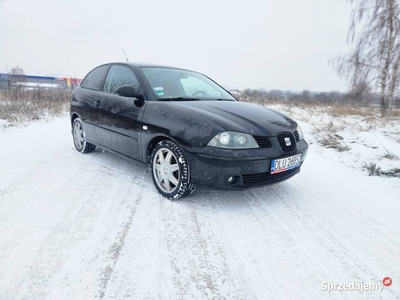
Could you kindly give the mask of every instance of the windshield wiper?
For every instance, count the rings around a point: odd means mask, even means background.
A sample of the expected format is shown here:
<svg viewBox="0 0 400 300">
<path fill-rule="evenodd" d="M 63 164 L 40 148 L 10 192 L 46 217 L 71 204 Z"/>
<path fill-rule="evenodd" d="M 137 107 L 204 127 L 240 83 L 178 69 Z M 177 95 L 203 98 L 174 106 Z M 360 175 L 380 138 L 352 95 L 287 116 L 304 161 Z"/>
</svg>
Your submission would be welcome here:
<svg viewBox="0 0 400 300">
<path fill-rule="evenodd" d="M 219 98 L 215 100 L 222 101 L 236 101 L 236 100 L 225 98 Z"/>
<path fill-rule="evenodd" d="M 158 98 L 157 101 L 196 101 L 200 100 L 200 99 L 192 97 L 188 97 L 184 96 L 185 97 L 180 97 L 164 98 Z"/>
</svg>

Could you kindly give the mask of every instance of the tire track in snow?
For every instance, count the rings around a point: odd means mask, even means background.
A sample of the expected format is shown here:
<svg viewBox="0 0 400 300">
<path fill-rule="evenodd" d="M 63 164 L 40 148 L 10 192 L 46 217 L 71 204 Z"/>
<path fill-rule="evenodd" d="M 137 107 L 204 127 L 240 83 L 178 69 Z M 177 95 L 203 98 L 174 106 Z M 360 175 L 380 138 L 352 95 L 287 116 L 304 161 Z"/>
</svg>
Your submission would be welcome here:
<svg viewBox="0 0 400 300">
<path fill-rule="evenodd" d="M 337 196 L 333 198 L 330 194 L 325 194 L 326 198 L 318 207 L 322 216 L 326 216 L 322 219 L 317 217 L 318 214 L 313 213 L 308 209 L 301 207 L 301 203 L 292 199 L 288 202 L 288 206 L 297 216 L 302 222 L 307 224 L 308 228 L 313 224 L 319 224 L 318 228 L 324 229 L 327 235 L 336 240 L 341 249 L 346 249 L 346 253 L 350 253 L 350 250 L 342 243 L 337 234 L 330 232 L 339 231 L 347 236 L 348 239 L 360 236 L 359 241 L 363 243 L 365 249 L 373 249 L 374 253 L 385 253 L 397 258 L 400 254 L 400 235 L 389 228 L 371 216 L 356 207 L 343 205 L 345 200 Z M 317 193 L 307 188 L 302 188 L 302 192 L 308 195 L 312 195 L 311 199 L 318 199 Z M 289 184 L 288 188 L 289 194 L 297 195 L 299 191 Z M 331 216 L 334 216 L 334 220 L 332 220 Z M 361 261 L 358 265 L 361 267 Z M 344 237 L 343 234 L 340 238 Z"/>
<path fill-rule="evenodd" d="M 254 207 L 247 200 L 252 199 L 248 191 L 239 191 L 234 193 L 228 192 L 228 196 L 220 197 L 216 203 L 217 209 L 224 211 L 224 215 L 218 218 L 217 225 L 224 234 L 222 237 L 225 248 L 229 253 L 229 263 L 234 272 L 234 277 L 245 299 L 280 299 L 284 293 L 286 299 L 302 299 L 298 295 L 294 296 L 293 291 L 296 287 L 294 283 L 299 282 L 299 277 L 293 278 L 291 264 L 284 259 L 296 254 L 292 250 L 292 240 L 285 235 L 281 222 L 286 220 L 284 215 L 279 214 L 286 211 L 280 211 L 280 201 L 271 201 L 263 211 L 263 216 L 254 212 Z M 264 194 L 259 200 L 265 200 Z M 283 272 L 285 276 L 281 276 Z"/>
<path fill-rule="evenodd" d="M 252 282 L 264 282 L 264 287 L 269 281 L 258 272 L 257 268 L 248 263 L 255 259 L 253 254 L 260 248 L 258 244 L 252 244 L 252 240 L 255 230 L 250 219 L 248 219 L 250 206 L 246 203 L 243 191 L 226 191 L 219 193 L 222 191 L 211 191 L 201 190 L 205 194 L 199 199 L 195 199 L 196 203 L 207 208 L 207 219 L 208 226 L 218 233 L 218 241 L 222 248 L 225 254 L 226 267 L 237 292 L 237 299 L 255 300 L 260 298 L 257 297 L 257 293 L 253 288 Z M 272 293 L 266 293 L 269 297 L 273 297 Z M 243 223 L 243 219 L 247 220 Z"/>
<path fill-rule="evenodd" d="M 107 166 L 100 163 L 94 162 L 87 163 L 85 162 L 80 162 L 81 165 L 90 168 L 94 165 L 96 166 L 98 172 L 101 172 L 107 175 L 112 176 L 117 178 L 121 178 L 121 174 L 122 175 L 130 180 L 134 183 L 140 184 L 152 189 L 154 186 L 151 181 L 151 176 L 145 167 L 138 166 L 132 163 L 130 166 L 132 167 L 132 174 L 122 171 L 120 169 Z"/>
<path fill-rule="evenodd" d="M 165 231 L 166 246 L 168 250 L 169 263 L 172 271 L 172 281 L 175 288 L 175 296 L 168 299 L 242 299 L 241 295 L 236 287 L 228 266 L 223 248 L 220 244 L 220 239 L 209 227 L 207 219 L 204 213 L 199 214 L 198 205 L 187 201 L 182 200 L 178 202 L 161 202 L 162 219 Z"/>
<path fill-rule="evenodd" d="M 36 189 L 40 194 L 32 200 L 39 204 L 39 199 L 43 198 L 47 207 L 53 210 L 53 206 L 60 206 L 60 220 L 49 217 L 55 224 L 51 224 L 51 230 L 43 240 L 35 240 L 36 246 L 31 262 L 33 268 L 27 271 L 28 280 L 19 283 L 19 287 L 15 288 L 19 293 L 21 299 L 32 299 L 48 297 L 52 298 L 50 286 L 55 284 L 52 290 L 67 290 L 66 294 L 57 295 L 59 299 L 73 297 L 74 293 L 79 285 L 75 285 L 75 290 L 68 291 L 68 286 L 58 286 L 57 281 L 60 277 L 63 277 L 68 266 L 64 264 L 69 254 L 74 253 L 76 260 L 73 264 L 80 264 L 80 273 L 73 278 L 64 278 L 66 284 L 80 279 L 82 285 L 87 284 L 87 279 L 93 282 L 93 278 L 101 275 L 100 289 L 107 286 L 108 279 L 112 272 L 108 273 L 112 268 L 123 244 L 124 238 L 134 215 L 135 206 L 129 203 L 135 199 L 124 201 L 117 201 L 132 193 L 132 189 L 135 189 L 137 202 L 141 200 L 144 187 L 137 184 L 137 178 L 126 180 L 120 176 L 114 178 L 80 164 L 74 164 L 74 168 L 62 173 L 63 177 L 56 181 L 52 180 L 61 169 L 57 168 L 58 163 L 63 160 L 74 161 L 71 157 L 61 157 L 57 159 L 53 157 L 52 168 L 42 170 L 38 175 L 36 186 L 44 185 L 49 180 L 48 189 Z M 35 235 L 47 223 L 40 224 L 47 215 L 29 228 L 21 227 L 20 235 L 26 235 L 26 231 L 31 231 Z M 63 186 L 74 187 L 79 193 L 59 195 L 58 199 L 50 198 Z M 109 206 L 111 215 L 106 219 L 104 224 L 100 224 L 97 218 L 107 212 L 102 209 Z M 112 260 L 104 269 L 99 271 L 95 270 L 98 265 L 105 265 L 102 261 L 102 255 Z M 120 222 L 121 217 L 129 221 L 124 223 L 120 232 L 114 227 L 114 223 Z M 93 289 L 86 287 L 85 295 L 91 298 L 95 296 Z M 98 186 L 104 186 L 105 179 L 109 188 L 99 190 Z M 118 238 L 117 242 L 109 238 L 114 232 Z M 77 253 L 75 252 L 82 247 L 86 247 L 85 252 Z M 114 195 L 116 199 L 111 202 L 110 194 L 117 191 Z M 80 174 L 90 175 L 85 179 Z M 142 176 L 142 172 L 137 172 L 138 177 Z M 130 211 L 128 217 L 126 211 L 127 207 Z M 103 240 L 96 240 L 103 235 Z M 80 177 L 80 181 L 75 180 Z M 34 179 L 31 184 L 35 183 Z"/>
<path fill-rule="evenodd" d="M 316 246 L 325 248 L 326 257 L 325 264 L 333 264 L 344 269 L 349 280 L 369 282 L 379 282 L 388 271 L 395 278 L 400 276 L 399 272 L 394 269 L 394 265 L 400 254 L 400 249 L 398 243 L 400 239 L 397 233 L 390 230 L 361 211 L 356 214 L 340 207 L 340 199 L 334 198 L 329 194 L 322 195 L 307 188 L 294 188 L 291 184 L 285 183 L 285 189 L 287 193 L 282 194 L 280 188 L 274 187 L 268 190 L 274 198 L 279 199 L 295 219 L 297 225 L 293 232 L 285 231 L 288 236 L 297 234 L 304 237 L 311 236 L 315 244 L 307 243 L 310 249 Z M 376 273 L 376 267 L 372 271 L 370 261 L 363 262 L 354 248 L 350 249 L 346 242 L 353 245 L 354 241 L 350 242 L 351 234 L 345 239 L 340 233 L 353 229 L 357 231 L 362 230 L 363 239 L 359 239 L 361 244 L 357 248 L 366 249 L 374 248 L 372 253 L 385 253 L 385 259 L 377 259 L 378 263 L 384 265 L 382 274 Z M 263 195 L 260 190 L 248 190 L 249 202 L 254 208 L 253 213 L 259 216 L 258 221 L 264 224 L 267 217 L 265 211 L 267 204 L 262 199 Z M 324 199 L 322 204 L 317 206 L 321 211 L 312 213 L 309 209 L 305 209 L 301 201 L 308 199 Z M 371 235 L 376 227 L 383 228 L 392 233 L 392 238 L 388 239 L 386 235 Z M 391 294 L 394 299 L 400 299 L 393 290 L 387 289 L 387 293 Z M 351 295 L 340 294 L 337 299 L 351 299 Z M 325 274 L 326 277 L 322 277 L 320 282 L 329 280 L 329 274 Z M 336 282 L 338 278 L 330 277 L 331 281 Z M 331 224 L 331 215 L 335 221 Z M 393 256 L 387 258 L 388 254 Z"/>
<path fill-rule="evenodd" d="M 121 229 L 118 233 L 116 240 L 111 246 L 108 251 L 107 255 L 110 261 L 107 265 L 102 271 L 100 277 L 99 293 L 98 294 L 99 300 L 104 298 L 108 283 L 114 270 L 114 268 L 119 258 L 120 253 L 123 248 L 125 244 L 125 239 L 129 231 L 136 212 L 136 210 L 139 206 L 142 199 L 143 191 L 143 186 L 141 186 L 141 190 L 136 197 L 135 203 L 130 208 L 130 213 L 128 219 L 126 223 L 122 224 Z"/>
<path fill-rule="evenodd" d="M 37 141 L 35 147 L 43 143 L 42 139 L 46 140 L 51 139 L 53 142 L 51 147 L 42 147 L 38 153 L 38 151 L 31 153 L 31 151 L 27 152 L 27 148 L 25 147 L 14 148 L 12 137 L 11 139 L 11 143 L 6 143 L 6 153 L 11 152 L 13 155 L 7 155 L 7 160 L 3 160 L 0 164 L 1 169 L 8 170 L 2 174 L 6 177 L 2 180 L 0 172 L 0 191 L 4 196 L 11 193 L 21 185 L 29 182 L 33 178 L 37 177 L 37 173 L 43 171 L 43 169 L 51 169 L 51 160 L 60 156 L 60 155 L 64 155 L 65 146 L 61 143 L 57 143 L 63 137 L 57 136 L 53 136 L 54 132 L 47 136 L 40 135 Z M 22 128 L 9 134 L 20 132 L 25 138 L 27 134 L 35 136 L 36 131 L 31 132 L 33 128 Z M 6 135 L 5 138 L 6 141 L 10 139 L 10 136 Z M 37 126 L 43 126 L 47 124 L 34 124 Z M 71 149 L 74 147 L 68 147 Z"/>
<path fill-rule="evenodd" d="M 24 199 L 23 198 L 15 199 L 11 202 L 6 200 L 6 197 L 11 197 L 14 192 L 18 192 L 21 187 L 25 185 L 32 185 L 32 179 L 39 181 L 41 176 L 51 171 L 54 167 L 54 166 L 39 159 L 33 166 L 29 166 L 29 170 L 25 170 L 26 166 L 24 165 L 22 170 L 16 175 L 16 179 L 10 179 L 9 174 L 4 180 L 0 180 L 2 187 L 0 187 L 0 200 L 3 206 L 8 205 L 7 209 L 3 209 L 3 213 L 0 216 L 0 224 L 8 220 L 12 215 L 14 208 L 20 207 Z M 57 160 L 62 161 L 58 157 L 58 153 L 54 153 L 49 156 L 49 161 Z M 7 163 L 18 166 L 19 162 L 12 161 Z M 9 169 L 6 165 L 1 167 L 5 169 Z"/>
<path fill-rule="evenodd" d="M 67 169 L 61 177 L 57 171 L 59 166 L 63 165 L 66 158 L 62 155 L 55 154 L 50 155 L 51 163 L 43 165 L 34 172 L 35 176 L 29 179 L 24 177 L 19 180 L 8 189 L 6 194 L 7 198 L 2 203 L 3 212 L 0 215 L 0 227 L 8 228 L 13 231 L 13 236 L 6 236 L 12 238 L 29 234 L 36 225 L 43 220 L 34 218 L 33 214 L 40 213 L 44 215 L 50 212 L 63 204 L 54 201 L 54 198 L 58 197 L 57 193 L 48 198 L 48 195 L 54 190 L 60 191 L 65 187 L 70 186 L 69 176 L 76 171 Z M 18 226 L 18 221 L 23 217 L 26 226 Z M 39 211 L 41 207 L 46 207 L 48 211 L 44 212 Z M 8 244 L 12 243 L 14 241 L 8 241 Z M 4 237 L 2 242 L 7 241 Z M 23 191 L 30 191 L 28 194 Z M 18 214 L 14 213 L 18 210 Z M 74 199 L 77 199 L 75 194 Z"/>
</svg>

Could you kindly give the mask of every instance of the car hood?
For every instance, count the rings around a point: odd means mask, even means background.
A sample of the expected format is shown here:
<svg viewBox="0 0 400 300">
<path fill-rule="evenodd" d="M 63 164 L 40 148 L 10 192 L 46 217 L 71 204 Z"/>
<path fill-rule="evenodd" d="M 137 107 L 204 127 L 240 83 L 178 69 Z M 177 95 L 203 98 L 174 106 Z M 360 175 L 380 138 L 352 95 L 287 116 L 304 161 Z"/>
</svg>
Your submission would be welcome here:
<svg viewBox="0 0 400 300">
<path fill-rule="evenodd" d="M 204 117 L 220 126 L 226 130 L 247 133 L 254 135 L 267 136 L 275 136 L 279 133 L 285 131 L 294 131 L 297 125 L 292 119 L 278 112 L 260 105 L 253 104 L 235 101 L 183 101 L 181 102 L 173 102 L 174 104 L 191 110 L 191 111 Z"/>
</svg>

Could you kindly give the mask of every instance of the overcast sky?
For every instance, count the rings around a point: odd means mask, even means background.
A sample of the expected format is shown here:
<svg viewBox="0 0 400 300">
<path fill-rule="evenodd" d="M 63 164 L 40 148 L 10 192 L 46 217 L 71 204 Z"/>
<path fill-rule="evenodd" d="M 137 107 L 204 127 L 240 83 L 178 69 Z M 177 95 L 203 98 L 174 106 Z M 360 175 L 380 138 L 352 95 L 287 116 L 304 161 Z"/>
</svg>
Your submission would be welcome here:
<svg viewBox="0 0 400 300">
<path fill-rule="evenodd" d="M 218 82 L 231 88 L 256 88 L 294 90 L 300 91 L 306 89 L 315 91 L 346 90 L 346 83 L 337 76 L 328 61 L 338 54 L 348 50 L 346 39 L 351 7 L 346 0 L 249 0 L 245 1 L 211 0 L 192 1 L 182 0 L 155 0 L 151 1 L 117 0 L 109 1 L 95 0 L 0 0 L 0 72 L 17 65 L 23 68 L 25 73 L 43 75 L 53 74 L 82 77 L 97 65 L 107 62 L 125 60 L 120 46 L 123 46 L 130 61 L 157 63 L 196 70 L 206 74 Z"/>
</svg>

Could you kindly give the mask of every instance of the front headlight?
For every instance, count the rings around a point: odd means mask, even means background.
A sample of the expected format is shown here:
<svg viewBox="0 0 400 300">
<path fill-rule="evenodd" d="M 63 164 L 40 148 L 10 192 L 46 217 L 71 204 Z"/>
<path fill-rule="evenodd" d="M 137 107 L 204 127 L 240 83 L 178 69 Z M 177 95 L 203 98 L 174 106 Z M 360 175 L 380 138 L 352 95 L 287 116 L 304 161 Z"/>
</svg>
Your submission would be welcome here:
<svg viewBox="0 0 400 300">
<path fill-rule="evenodd" d="M 304 139 L 304 135 L 302 130 L 300 126 L 298 125 L 296 129 L 299 135 L 299 141 L 303 140 Z"/>
<path fill-rule="evenodd" d="M 260 148 L 255 140 L 252 135 L 237 132 L 225 131 L 214 136 L 208 144 L 208 146 L 213 147 L 232 149 L 243 149 Z"/>
</svg>

